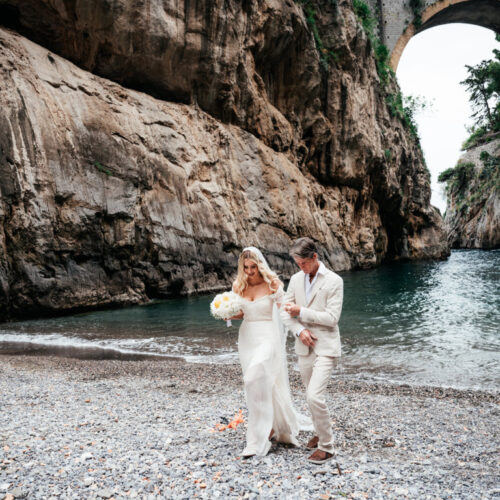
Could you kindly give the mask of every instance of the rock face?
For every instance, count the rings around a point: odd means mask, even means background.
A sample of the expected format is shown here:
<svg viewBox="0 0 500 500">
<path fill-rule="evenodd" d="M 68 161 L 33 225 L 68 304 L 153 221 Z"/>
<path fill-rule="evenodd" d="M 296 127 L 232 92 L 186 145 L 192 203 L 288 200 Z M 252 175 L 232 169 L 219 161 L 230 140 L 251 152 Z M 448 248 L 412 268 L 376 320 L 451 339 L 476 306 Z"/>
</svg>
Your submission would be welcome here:
<svg viewBox="0 0 500 500">
<path fill-rule="evenodd" d="M 379 87 L 373 52 L 348 2 L 316 2 L 316 27 L 325 47 L 336 55 L 327 68 L 319 56 L 312 31 L 300 6 L 290 1 L 162 2 L 69 2 L 0 0 L 0 18 L 10 27 L 0 30 L 0 250 L 0 317 L 141 302 L 150 298 L 226 288 L 234 274 L 238 253 L 245 245 L 258 245 L 285 278 L 294 270 L 286 252 L 291 239 L 308 234 L 320 243 L 322 258 L 334 269 L 364 268 L 400 258 L 442 258 L 449 254 L 440 216 L 430 204 L 429 176 L 417 144 L 399 121 L 391 116 Z"/>
<path fill-rule="evenodd" d="M 456 167 L 445 172 L 447 199 L 447 207 L 445 217 L 445 225 L 448 235 L 448 242 L 452 248 L 489 249 L 500 248 L 500 136 L 491 142 L 469 149 L 460 159 Z"/>
</svg>

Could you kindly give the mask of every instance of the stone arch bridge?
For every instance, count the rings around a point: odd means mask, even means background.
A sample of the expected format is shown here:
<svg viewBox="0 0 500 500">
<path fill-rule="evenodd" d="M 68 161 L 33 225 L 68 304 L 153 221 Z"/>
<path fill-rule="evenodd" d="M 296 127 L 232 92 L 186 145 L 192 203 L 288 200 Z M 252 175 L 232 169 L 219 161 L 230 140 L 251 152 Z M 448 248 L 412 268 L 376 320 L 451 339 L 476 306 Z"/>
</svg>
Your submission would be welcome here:
<svg viewBox="0 0 500 500">
<path fill-rule="evenodd" d="M 378 15 L 380 38 L 391 52 L 391 66 L 396 70 L 401 56 L 408 42 L 415 34 L 435 26 L 451 23 L 463 23 L 474 24 L 500 32 L 500 0 L 366 0 L 373 10 Z"/>
</svg>

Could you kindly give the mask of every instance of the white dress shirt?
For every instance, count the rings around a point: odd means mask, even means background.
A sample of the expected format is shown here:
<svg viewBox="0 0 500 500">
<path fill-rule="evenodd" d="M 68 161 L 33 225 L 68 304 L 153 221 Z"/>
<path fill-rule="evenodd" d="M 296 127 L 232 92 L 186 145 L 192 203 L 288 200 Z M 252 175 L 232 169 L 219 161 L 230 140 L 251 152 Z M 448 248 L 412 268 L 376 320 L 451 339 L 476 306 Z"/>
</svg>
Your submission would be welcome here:
<svg viewBox="0 0 500 500">
<path fill-rule="evenodd" d="M 318 275 L 322 274 L 322 275 L 326 274 L 327 270 L 324 264 L 320 260 L 319 267 L 311 282 L 309 274 L 305 274 L 304 283 L 304 287 L 305 293 L 306 303 L 309 303 L 311 295 L 312 290 L 317 280 Z M 301 326 L 299 330 L 294 334 L 298 337 L 305 328 Z M 298 317 L 301 318 L 302 314 L 302 307 Z"/>
<path fill-rule="evenodd" d="M 305 274 L 304 287 L 305 285 L 305 292 L 306 302 L 308 303 L 310 299 L 311 292 L 315 283 L 316 283 L 318 275 L 322 274 L 323 276 L 326 272 L 326 268 L 322 262 L 320 260 L 319 265 L 319 267 L 315 275 L 312 280 L 311 282 L 309 274 Z"/>
</svg>

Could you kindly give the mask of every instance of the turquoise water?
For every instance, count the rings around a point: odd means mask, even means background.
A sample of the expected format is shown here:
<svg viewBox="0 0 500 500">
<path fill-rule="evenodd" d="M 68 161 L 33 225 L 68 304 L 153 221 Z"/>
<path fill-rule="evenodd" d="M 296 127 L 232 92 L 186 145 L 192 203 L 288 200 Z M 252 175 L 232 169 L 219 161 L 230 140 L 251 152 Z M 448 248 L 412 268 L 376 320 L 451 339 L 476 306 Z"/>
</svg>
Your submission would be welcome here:
<svg viewBox="0 0 500 500">
<path fill-rule="evenodd" d="M 466 388 L 500 389 L 500 286 L 500 251 L 454 251 L 446 262 L 397 263 L 371 270 L 341 273 L 344 280 L 344 306 L 340 325 L 343 348 L 342 363 L 336 376 L 353 379 Z M 218 363 L 237 362 L 237 324 L 230 328 L 210 317 L 209 306 L 211 296 L 170 300 L 140 307 L 83 314 L 68 317 L 11 323 L 0 325 L 0 352 L 54 352 L 108 357 L 116 355 L 138 354 L 160 356 L 180 356 L 191 362 L 209 362 Z M 292 342 L 290 338 L 289 355 L 293 359 Z"/>
</svg>

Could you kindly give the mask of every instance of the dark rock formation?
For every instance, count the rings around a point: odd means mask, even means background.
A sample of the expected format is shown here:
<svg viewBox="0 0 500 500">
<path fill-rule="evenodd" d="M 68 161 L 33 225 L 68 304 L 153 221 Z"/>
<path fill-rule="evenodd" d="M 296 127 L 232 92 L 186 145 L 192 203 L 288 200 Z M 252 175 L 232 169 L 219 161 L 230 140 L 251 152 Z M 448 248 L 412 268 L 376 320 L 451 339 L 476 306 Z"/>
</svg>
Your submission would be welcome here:
<svg viewBox="0 0 500 500">
<path fill-rule="evenodd" d="M 448 235 L 448 242 L 452 248 L 462 248 L 491 249 L 500 248 L 500 138 L 498 137 L 490 142 L 470 149 L 461 157 L 456 167 L 443 172 L 440 177 L 441 181 L 446 182 L 447 206 L 445 217 L 445 225 Z"/>
<path fill-rule="evenodd" d="M 286 276 L 294 270 L 286 252 L 291 238 L 308 234 L 319 242 L 323 259 L 334 269 L 366 268 L 394 258 L 444 258 L 448 251 L 438 211 L 430 206 L 429 176 L 417 144 L 401 123 L 390 115 L 379 86 L 372 50 L 347 1 L 318 3 L 316 23 L 324 45 L 336 55 L 325 68 L 301 7 L 290 1 L 168 3 L 109 1 L 68 2 L 0 0 L 0 17 L 10 28 L 0 30 L 0 189 L 0 284 L 1 316 L 131 303 L 157 297 L 211 290 L 228 285 L 241 247 L 250 244 L 260 246 L 275 268 Z"/>
</svg>

